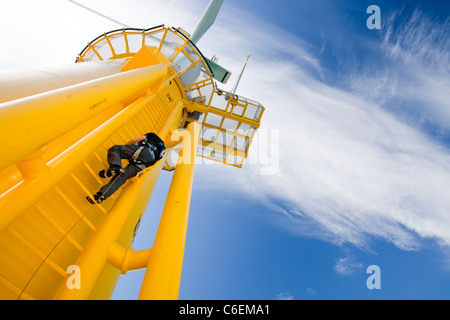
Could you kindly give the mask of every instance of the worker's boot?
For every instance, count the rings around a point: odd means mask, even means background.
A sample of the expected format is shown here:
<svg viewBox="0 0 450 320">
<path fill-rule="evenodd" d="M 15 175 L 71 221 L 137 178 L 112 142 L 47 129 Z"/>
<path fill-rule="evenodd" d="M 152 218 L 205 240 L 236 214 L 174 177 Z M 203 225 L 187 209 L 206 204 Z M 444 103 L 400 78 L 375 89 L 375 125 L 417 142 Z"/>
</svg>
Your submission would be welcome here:
<svg viewBox="0 0 450 320">
<path fill-rule="evenodd" d="M 99 172 L 99 176 L 102 178 L 108 178 L 114 175 L 115 174 L 119 173 L 123 173 L 124 171 L 125 170 L 119 167 L 113 167 L 106 170 L 104 169 Z"/>
<path fill-rule="evenodd" d="M 91 198 L 91 196 L 87 196 L 86 199 L 92 204 L 98 203 L 99 204 L 105 200 L 105 198 L 102 194 L 98 192 L 99 193 L 94 194 L 93 197 L 94 199 Z"/>
</svg>

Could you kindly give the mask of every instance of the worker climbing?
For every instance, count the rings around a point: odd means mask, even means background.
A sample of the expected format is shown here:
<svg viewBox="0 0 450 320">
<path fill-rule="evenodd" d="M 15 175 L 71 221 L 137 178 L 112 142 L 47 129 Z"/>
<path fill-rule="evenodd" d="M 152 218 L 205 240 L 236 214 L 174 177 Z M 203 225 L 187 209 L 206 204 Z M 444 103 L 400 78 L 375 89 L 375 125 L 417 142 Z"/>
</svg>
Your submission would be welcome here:
<svg viewBox="0 0 450 320">
<path fill-rule="evenodd" d="M 113 145 L 108 151 L 107 160 L 110 167 L 99 172 L 101 178 L 113 177 L 106 185 L 102 186 L 98 192 L 92 196 L 88 196 L 87 199 L 91 204 L 101 203 L 115 192 L 130 178 L 134 177 L 141 171 L 153 165 L 163 157 L 165 150 L 164 142 L 154 133 L 148 133 L 144 135 L 133 139 L 124 145 Z M 129 159 L 129 164 L 124 168 L 122 168 L 122 159 Z"/>
</svg>

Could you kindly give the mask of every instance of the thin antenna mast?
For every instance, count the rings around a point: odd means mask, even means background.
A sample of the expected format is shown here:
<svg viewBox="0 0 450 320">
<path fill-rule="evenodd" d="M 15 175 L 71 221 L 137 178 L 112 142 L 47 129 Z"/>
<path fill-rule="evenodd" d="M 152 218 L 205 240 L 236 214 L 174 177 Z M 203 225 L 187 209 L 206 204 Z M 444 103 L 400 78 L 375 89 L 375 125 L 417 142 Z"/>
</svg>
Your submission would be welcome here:
<svg viewBox="0 0 450 320">
<path fill-rule="evenodd" d="M 233 89 L 231 93 L 234 94 L 235 94 L 236 91 L 242 76 L 246 67 L 248 61 L 251 56 L 252 55 L 248 55 L 246 58 L 246 59 L 245 63 L 237 80 L 235 85 L 234 85 Z"/>
</svg>

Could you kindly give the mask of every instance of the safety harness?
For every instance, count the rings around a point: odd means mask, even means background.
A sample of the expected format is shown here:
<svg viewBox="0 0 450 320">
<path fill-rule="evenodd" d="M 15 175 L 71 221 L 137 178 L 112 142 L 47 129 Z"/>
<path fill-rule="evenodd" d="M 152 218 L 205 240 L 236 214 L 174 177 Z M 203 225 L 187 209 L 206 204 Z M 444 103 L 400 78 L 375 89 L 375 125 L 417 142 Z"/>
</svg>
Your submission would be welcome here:
<svg viewBox="0 0 450 320">
<path fill-rule="evenodd" d="M 143 170 L 149 166 L 153 165 L 154 163 L 162 158 L 165 152 L 165 148 L 163 143 L 161 141 L 159 144 L 161 147 L 161 151 L 158 155 L 158 147 L 152 144 L 151 144 L 146 140 L 142 141 L 137 144 L 139 147 L 134 153 L 129 160 L 132 164 L 136 165 L 139 169 Z M 149 163 L 144 162 L 141 160 L 139 160 L 139 156 L 146 147 L 149 151 L 151 159 Z"/>
</svg>

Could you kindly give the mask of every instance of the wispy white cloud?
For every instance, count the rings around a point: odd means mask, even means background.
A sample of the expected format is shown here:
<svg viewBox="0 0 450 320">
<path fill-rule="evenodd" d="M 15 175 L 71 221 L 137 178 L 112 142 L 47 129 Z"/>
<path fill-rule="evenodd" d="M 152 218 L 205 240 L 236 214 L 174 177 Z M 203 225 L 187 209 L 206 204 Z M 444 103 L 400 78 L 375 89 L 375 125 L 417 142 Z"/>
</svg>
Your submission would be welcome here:
<svg viewBox="0 0 450 320">
<path fill-rule="evenodd" d="M 283 213 L 279 218 L 287 229 L 305 235 L 310 235 L 338 243 L 350 243 L 362 247 L 369 247 L 371 239 L 385 239 L 403 249 L 410 250 L 420 247 L 420 237 L 435 238 L 442 244 L 450 245 L 450 198 L 445 193 L 450 189 L 450 155 L 449 150 L 384 106 L 392 97 L 424 104 L 430 108 L 426 115 L 437 121 L 446 113 L 449 99 L 445 84 L 450 80 L 444 72 L 435 77 L 432 72 L 423 73 L 410 71 L 411 67 L 406 61 L 395 69 L 379 73 L 376 79 L 382 81 L 378 88 L 369 81 L 370 73 L 358 78 L 354 77 L 351 81 L 365 80 L 359 90 L 344 91 L 324 84 L 316 80 L 311 71 L 301 65 L 282 59 L 283 54 L 277 54 L 277 46 L 267 51 L 258 51 L 248 68 L 242 82 L 241 93 L 262 102 L 267 107 L 261 128 L 278 130 L 280 143 L 279 148 L 280 167 L 276 174 L 267 176 L 260 175 L 260 167 L 250 164 L 240 172 L 226 171 L 231 187 L 241 189 Z M 290 39 L 285 33 L 267 33 L 265 38 L 235 35 L 238 29 L 258 29 L 264 23 L 252 21 L 251 27 L 243 21 L 238 22 L 229 18 L 226 24 L 237 27 L 222 31 L 232 33 L 245 48 L 262 47 L 261 41 L 272 44 L 270 37 L 278 36 L 277 43 L 284 43 L 283 38 Z M 427 68 L 427 60 L 412 50 L 416 45 L 410 44 L 411 48 L 405 45 L 401 49 L 420 62 L 421 71 Z M 438 50 L 433 55 L 433 68 L 438 68 L 447 54 Z M 388 47 L 397 36 L 392 30 L 388 38 L 379 45 Z M 305 61 L 314 61 L 307 49 L 297 51 L 305 57 Z M 205 173 L 219 175 L 223 168 L 210 167 Z M 237 59 L 233 51 L 223 47 L 222 54 Z M 372 90 L 371 100 L 361 93 L 365 90 Z M 421 91 L 414 85 L 417 81 L 421 86 Z M 322 70 L 319 64 L 314 70 Z M 440 108 L 435 107 L 438 98 Z M 205 42 L 206 47 L 215 45 Z M 415 89 L 414 94 L 406 94 Z"/>
<path fill-rule="evenodd" d="M 424 122 L 430 123 L 448 134 L 450 127 L 450 109 L 449 105 L 450 93 L 448 89 L 450 85 L 450 40 L 448 36 L 450 29 L 450 19 L 442 22 L 417 10 L 410 14 L 405 13 L 401 10 L 387 15 L 381 34 L 380 45 L 375 53 L 381 55 L 383 59 L 378 59 L 376 64 L 360 67 L 347 79 L 351 87 L 355 92 L 392 110 L 396 111 L 397 115 L 409 120 L 410 124 L 419 126 Z"/>
<path fill-rule="evenodd" d="M 307 288 L 307 291 L 310 295 L 314 296 L 318 295 L 318 291 L 312 288 Z"/>
<path fill-rule="evenodd" d="M 276 300 L 294 300 L 294 297 L 288 292 L 282 292 L 278 294 L 277 293 Z"/>
<path fill-rule="evenodd" d="M 448 63 L 450 60 L 450 42 L 448 38 L 448 34 L 450 26 L 450 19 L 441 23 L 417 9 L 411 14 L 402 14 L 402 11 L 392 13 L 387 19 L 386 26 L 387 30 L 384 34 L 383 41 L 384 48 L 387 50 L 386 54 L 390 57 L 403 60 L 406 63 L 422 66 L 426 65 L 433 68 L 438 74 L 448 75 L 450 68 Z"/>
<path fill-rule="evenodd" d="M 279 129 L 280 141 L 280 167 L 276 175 L 262 176 L 257 166 L 249 165 L 246 169 L 232 177 L 238 181 L 237 185 L 245 185 L 262 198 L 276 199 L 276 203 L 283 203 L 290 216 L 290 229 L 297 225 L 303 232 L 302 224 L 311 219 L 321 230 L 324 236 L 330 236 L 337 242 L 348 242 L 363 246 L 368 235 L 388 239 L 400 247 L 412 249 L 416 246 L 414 232 L 424 236 L 437 236 L 449 243 L 448 232 L 449 221 L 447 215 L 450 204 L 443 190 L 448 190 L 450 178 L 449 157 L 447 151 L 420 133 L 399 121 L 381 108 L 349 94 L 318 84 L 314 89 L 297 83 L 288 87 L 290 97 L 283 96 L 285 88 L 272 88 L 271 92 L 278 100 L 266 98 L 278 109 L 267 110 L 265 126 Z"/>
<path fill-rule="evenodd" d="M 349 257 L 345 257 L 337 260 L 335 266 L 334 264 L 333 270 L 337 273 L 344 276 L 352 275 L 353 274 L 363 267 L 362 263 L 354 261 L 354 259 Z"/>
</svg>

